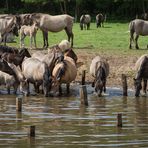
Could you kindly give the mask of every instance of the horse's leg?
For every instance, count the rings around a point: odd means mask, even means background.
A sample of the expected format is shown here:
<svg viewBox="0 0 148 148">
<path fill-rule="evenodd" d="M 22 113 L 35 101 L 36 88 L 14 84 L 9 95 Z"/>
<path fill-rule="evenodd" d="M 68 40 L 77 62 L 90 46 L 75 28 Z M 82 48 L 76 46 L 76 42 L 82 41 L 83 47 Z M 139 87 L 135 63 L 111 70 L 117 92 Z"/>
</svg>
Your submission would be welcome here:
<svg viewBox="0 0 148 148">
<path fill-rule="evenodd" d="M 43 35 L 43 43 L 44 41 L 43 49 L 46 45 L 45 44 L 45 31 L 42 31 Z"/>
<path fill-rule="evenodd" d="M 139 49 L 138 42 L 139 35 L 136 34 L 135 41 L 136 47 L 135 45 L 136 49 Z"/>
<path fill-rule="evenodd" d="M 70 92 L 70 84 L 68 82 L 66 85 L 67 90 L 67 94 L 71 93 Z"/>
<path fill-rule="evenodd" d="M 147 80 L 143 80 L 143 93 L 147 94 L 146 93 L 147 83 Z"/>
<path fill-rule="evenodd" d="M 47 48 L 48 46 L 48 31 L 42 31 L 43 33 L 44 46 L 42 47 Z"/>
<path fill-rule="evenodd" d="M 62 93 L 62 88 L 60 83 L 59 88 L 59 94 L 61 97 Z"/>
<path fill-rule="evenodd" d="M 68 29 L 66 26 L 65 30 L 68 37 L 68 41 L 70 41 L 71 38 L 71 47 L 73 47 L 73 40 L 74 36 L 72 30 L 73 29 Z"/>
<path fill-rule="evenodd" d="M 24 35 L 20 37 L 21 47 L 23 46 L 24 48 L 24 40 L 26 36 L 27 35 Z"/>
<path fill-rule="evenodd" d="M 132 49 L 132 42 L 134 39 L 134 32 L 132 31 L 130 31 L 130 43 L 129 48 Z"/>
<path fill-rule="evenodd" d="M 36 44 L 36 34 L 33 36 L 34 38 L 35 49 L 37 47 Z"/>
<path fill-rule="evenodd" d="M 34 36 L 30 35 L 30 47 L 32 48 L 33 37 Z"/>
<path fill-rule="evenodd" d="M 90 28 L 90 23 L 88 23 L 87 26 L 87 30 L 91 29 Z"/>
<path fill-rule="evenodd" d="M 104 94 L 106 91 L 106 81 L 105 79 L 104 86 Z"/>
</svg>

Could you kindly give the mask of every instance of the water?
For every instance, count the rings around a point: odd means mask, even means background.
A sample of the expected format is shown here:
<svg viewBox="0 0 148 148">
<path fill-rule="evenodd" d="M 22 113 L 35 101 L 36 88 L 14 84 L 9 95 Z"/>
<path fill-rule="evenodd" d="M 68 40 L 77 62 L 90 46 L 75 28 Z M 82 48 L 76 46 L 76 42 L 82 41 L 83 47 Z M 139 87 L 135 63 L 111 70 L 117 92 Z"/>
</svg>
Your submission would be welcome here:
<svg viewBox="0 0 148 148">
<path fill-rule="evenodd" d="M 12 95 L 0 95 L 0 147 L 15 148 L 35 147 L 40 148 L 44 147 L 77 148 L 93 148 L 97 147 L 104 148 L 113 148 L 117 147 L 124 148 L 135 148 L 148 147 L 148 102 L 146 97 L 134 98 L 133 92 L 130 92 L 130 97 L 122 97 L 122 93 L 121 90 L 113 88 L 108 90 L 107 95 L 103 97 L 99 98 L 93 94 L 92 95 L 92 91 L 88 86 L 88 99 L 89 105 L 86 107 L 80 104 L 80 100 L 78 91 L 78 87 L 73 89 L 70 97 L 62 97 L 58 98 L 56 97 L 44 98 L 42 95 L 38 96 L 23 97 L 23 106 L 21 114 L 16 112 L 16 96 Z M 28 135 L 29 127 L 34 124 L 36 128 L 36 134 L 35 138 L 29 138 Z M 116 118 L 118 113 L 122 113 L 123 123 L 123 127 L 117 127 L 117 122 Z"/>
</svg>

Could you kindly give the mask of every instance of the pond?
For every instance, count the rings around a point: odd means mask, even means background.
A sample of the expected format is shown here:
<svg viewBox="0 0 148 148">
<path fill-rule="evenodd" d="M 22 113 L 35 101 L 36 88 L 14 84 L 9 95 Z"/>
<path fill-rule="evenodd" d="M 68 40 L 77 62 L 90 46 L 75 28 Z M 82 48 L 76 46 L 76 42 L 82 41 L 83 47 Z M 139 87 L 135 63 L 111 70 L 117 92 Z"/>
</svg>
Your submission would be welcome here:
<svg viewBox="0 0 148 148">
<path fill-rule="evenodd" d="M 135 98 L 133 92 L 129 90 L 129 97 L 122 97 L 122 92 L 120 89 L 112 88 L 107 89 L 107 95 L 102 97 L 98 97 L 92 93 L 92 89 L 88 86 L 88 101 L 89 105 L 85 106 L 81 105 L 80 101 L 79 92 L 79 86 L 71 89 L 71 95 L 68 97 L 50 97 L 46 98 L 41 95 L 35 96 L 31 95 L 30 97 L 23 97 L 22 112 L 16 112 L 16 95 L 8 95 L 0 94 L 0 147 L 5 147 L 9 148 L 13 147 L 17 148 L 24 147 L 38 147 L 40 148 L 45 147 L 76 148 L 80 147 L 87 148 L 96 148 L 94 147 L 107 148 L 105 147 L 113 148 L 117 147 L 124 148 L 129 148 L 133 147 L 135 148 L 148 147 L 148 102 L 146 97 Z M 35 130 L 36 135 L 35 138 L 29 138 L 28 133 L 29 128 L 31 125 L 35 125 L 36 131 Z M 123 126 L 121 127 L 117 127 L 117 116 L 118 112 L 122 114 Z"/>
</svg>

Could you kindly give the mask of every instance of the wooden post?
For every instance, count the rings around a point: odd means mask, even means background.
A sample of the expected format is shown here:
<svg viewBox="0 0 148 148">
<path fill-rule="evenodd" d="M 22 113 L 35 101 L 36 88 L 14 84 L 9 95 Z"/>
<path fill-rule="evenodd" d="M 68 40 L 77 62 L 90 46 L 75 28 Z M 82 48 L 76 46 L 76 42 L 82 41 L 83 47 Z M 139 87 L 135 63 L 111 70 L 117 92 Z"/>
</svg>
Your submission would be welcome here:
<svg viewBox="0 0 148 148">
<path fill-rule="evenodd" d="M 87 92 L 86 86 L 85 85 L 81 85 L 83 86 L 80 86 L 80 92 L 81 104 L 88 106 Z"/>
<path fill-rule="evenodd" d="M 21 97 L 17 97 L 16 100 L 16 110 L 19 112 L 23 111 L 22 110 L 22 98 Z"/>
<path fill-rule="evenodd" d="M 84 69 L 82 72 L 82 80 L 81 84 L 84 85 L 85 85 L 85 77 L 86 73 L 85 75 L 86 71 Z"/>
<path fill-rule="evenodd" d="M 31 137 L 35 137 L 35 126 L 33 124 L 31 127 L 30 125 L 29 132 L 29 136 Z"/>
<path fill-rule="evenodd" d="M 117 125 L 118 127 L 122 127 L 122 114 L 120 113 L 118 114 L 117 115 Z"/>
<path fill-rule="evenodd" d="M 127 78 L 125 74 L 122 74 L 122 80 L 123 92 L 123 96 L 128 96 L 127 91 L 128 88 L 127 83 Z"/>
</svg>

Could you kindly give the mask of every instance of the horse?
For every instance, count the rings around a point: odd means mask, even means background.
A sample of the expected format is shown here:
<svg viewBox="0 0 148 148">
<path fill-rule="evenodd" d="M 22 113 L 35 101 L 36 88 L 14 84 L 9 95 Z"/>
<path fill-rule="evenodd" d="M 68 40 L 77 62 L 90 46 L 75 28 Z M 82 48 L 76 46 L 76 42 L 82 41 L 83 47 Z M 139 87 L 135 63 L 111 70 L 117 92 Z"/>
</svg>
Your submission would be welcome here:
<svg viewBox="0 0 148 148">
<path fill-rule="evenodd" d="M 64 56 L 61 50 L 53 50 L 50 52 L 48 52 L 48 54 L 43 53 L 39 51 L 32 54 L 32 58 L 36 58 L 41 61 L 47 64 L 47 65 L 51 72 L 52 72 L 53 69 L 56 63 L 63 60 L 64 58 Z"/>
<path fill-rule="evenodd" d="M 69 49 L 71 46 L 69 41 L 67 40 L 62 40 L 61 42 L 48 48 L 48 53 L 50 53 L 52 51 L 56 51 L 57 50 L 58 51 L 59 50 L 63 52 L 65 50 Z"/>
<path fill-rule="evenodd" d="M 74 20 L 75 19 L 71 16 L 66 14 L 61 15 L 57 15 L 53 16 L 48 14 L 38 13 L 35 13 L 31 14 L 29 18 L 31 19 L 31 22 L 37 22 L 38 27 L 42 30 L 43 34 L 44 48 L 48 47 L 48 31 L 53 32 L 59 32 L 63 30 L 64 28 L 66 32 L 66 33 L 68 37 L 68 41 L 72 40 L 71 41 L 71 46 L 73 46 L 73 36 L 74 36 L 72 31 Z"/>
<path fill-rule="evenodd" d="M 77 75 L 77 68 L 75 62 L 71 57 L 65 56 L 64 55 L 64 60 L 56 64 L 52 72 L 52 75 L 54 79 L 54 83 L 53 81 L 54 85 L 53 85 L 56 91 L 57 88 L 59 88 L 59 95 L 63 94 L 62 93 L 62 89 L 61 84 L 64 83 L 66 84 L 67 88 L 67 94 L 69 94 L 70 90 L 69 91 L 70 84 L 73 80 L 74 81 Z"/>
<path fill-rule="evenodd" d="M 104 27 L 104 23 L 105 17 L 104 18 L 103 14 L 100 13 L 96 15 L 96 26 L 97 28 L 102 26 L 103 27 Z M 102 24 L 102 25 L 101 26 L 101 24 Z"/>
<path fill-rule="evenodd" d="M 99 56 L 96 56 L 92 61 L 90 67 L 90 74 L 94 77 L 94 81 L 92 85 L 94 87 L 95 85 L 95 92 L 99 95 L 97 96 L 101 96 L 102 95 L 102 91 L 104 91 L 105 94 L 106 90 L 106 81 L 107 77 L 109 74 L 109 65 L 106 59 Z"/>
<path fill-rule="evenodd" d="M 83 28 L 89 30 L 90 29 L 91 17 L 89 14 L 83 14 L 80 18 L 80 29 L 83 30 Z M 87 27 L 86 28 L 86 26 L 87 26 Z"/>
<path fill-rule="evenodd" d="M 4 42 L 4 45 L 6 45 L 7 37 L 11 32 L 12 34 L 18 36 L 18 32 L 19 28 L 16 16 L 12 15 L 3 15 L 5 16 L 1 16 L 0 19 L 0 34 L 1 40 L 0 42 Z"/>
<path fill-rule="evenodd" d="M 22 90 L 23 90 L 22 92 L 27 96 L 28 96 L 30 92 L 29 91 L 29 83 L 35 84 L 34 85 L 35 90 L 38 94 L 39 92 L 39 86 L 42 85 L 43 87 L 43 92 L 45 97 L 48 97 L 48 94 L 51 88 L 52 79 L 50 70 L 49 69 L 46 63 L 45 62 L 41 62 L 41 61 L 35 58 L 29 57 L 31 58 L 27 58 L 23 61 L 22 66 L 22 72 L 25 77 L 26 78 L 28 83 L 27 82 L 27 86 L 23 86 Z"/>
<path fill-rule="evenodd" d="M 12 47 L 0 45 L 0 58 L 2 54 L 5 53 L 10 53 L 17 54 L 19 52 L 18 48 L 14 47 Z"/>
<path fill-rule="evenodd" d="M 28 26 L 26 25 L 21 26 L 20 31 L 20 45 L 21 47 L 24 46 L 24 40 L 26 36 L 29 36 L 30 38 L 30 46 L 32 49 L 32 43 L 34 38 L 34 42 L 35 48 L 37 47 L 36 44 L 36 34 L 38 30 L 37 24 L 35 22 L 34 24 L 30 26 L 29 24 Z"/>
<path fill-rule="evenodd" d="M 143 36 L 147 36 L 148 34 L 148 28 L 147 30 L 148 26 L 148 21 L 143 20 L 139 19 L 134 19 L 136 20 L 132 20 L 129 25 L 130 37 L 130 42 L 129 47 L 131 50 L 132 46 L 132 42 L 134 42 L 134 32 L 135 34 L 135 45 L 136 49 L 139 49 L 138 43 L 138 39 L 140 35 Z M 148 44 L 147 47 L 148 49 Z"/>
<path fill-rule="evenodd" d="M 136 75 L 134 79 L 135 92 L 135 96 L 138 97 L 140 93 L 140 90 L 143 89 L 143 93 L 147 94 L 146 93 L 147 84 L 148 74 L 148 54 L 145 54 L 141 56 L 137 61 L 135 65 Z M 142 86 L 141 82 L 142 83 L 143 80 L 143 86 Z"/>
<path fill-rule="evenodd" d="M 16 66 L 20 66 L 21 68 L 21 65 L 25 57 L 31 57 L 31 56 L 27 48 L 24 48 L 20 49 L 19 53 L 16 54 L 12 53 L 3 53 L 1 56 L 1 58 L 5 59 L 6 61 L 10 63 L 14 63 Z"/>
</svg>

